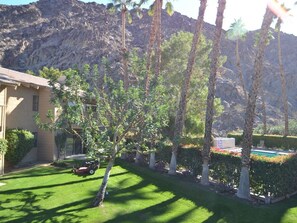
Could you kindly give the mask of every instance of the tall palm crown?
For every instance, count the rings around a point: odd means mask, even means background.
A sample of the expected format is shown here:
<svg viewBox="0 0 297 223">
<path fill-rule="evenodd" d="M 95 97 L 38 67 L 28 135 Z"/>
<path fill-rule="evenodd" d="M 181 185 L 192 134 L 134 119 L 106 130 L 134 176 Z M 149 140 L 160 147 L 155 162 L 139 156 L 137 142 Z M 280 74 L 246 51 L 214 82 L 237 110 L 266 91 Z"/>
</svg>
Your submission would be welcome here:
<svg viewBox="0 0 297 223">
<path fill-rule="evenodd" d="M 246 36 L 247 30 L 242 20 L 241 19 L 237 19 L 239 20 L 235 20 L 230 26 L 230 28 L 227 32 L 227 38 L 231 40 L 236 41 L 235 53 L 236 55 L 236 64 L 240 80 L 243 90 L 245 98 L 246 102 L 247 100 L 247 93 L 246 93 L 244 81 L 243 74 L 241 66 L 241 63 L 239 51 L 239 40 L 243 40 Z"/>
<path fill-rule="evenodd" d="M 107 4 L 107 9 L 113 11 L 120 11 L 121 13 L 122 26 L 121 31 L 122 29 L 122 35 L 121 39 L 122 43 L 122 74 L 124 78 L 124 86 L 126 90 L 129 86 L 128 64 L 128 51 L 126 47 L 126 21 L 127 19 L 130 24 L 132 21 L 132 17 L 128 9 L 130 8 L 134 8 L 138 9 L 136 11 L 138 12 L 140 7 L 140 3 L 136 3 L 135 1 L 131 0 L 112 0 L 112 3 Z"/>
<path fill-rule="evenodd" d="M 237 19 L 230 25 L 230 29 L 227 32 L 227 38 L 231 40 L 241 40 L 245 38 L 246 36 L 247 31 L 248 31 L 245 27 L 245 25 L 241 18 Z"/>
</svg>

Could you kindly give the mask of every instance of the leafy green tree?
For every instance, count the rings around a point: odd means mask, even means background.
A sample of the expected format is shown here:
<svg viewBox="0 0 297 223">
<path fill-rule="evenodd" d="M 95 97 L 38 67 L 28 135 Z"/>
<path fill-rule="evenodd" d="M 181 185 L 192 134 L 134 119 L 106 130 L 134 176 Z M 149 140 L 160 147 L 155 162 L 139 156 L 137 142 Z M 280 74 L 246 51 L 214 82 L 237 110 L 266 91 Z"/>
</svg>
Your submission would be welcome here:
<svg viewBox="0 0 297 223">
<path fill-rule="evenodd" d="M 36 74 L 32 71 L 31 70 L 27 70 L 26 73 L 34 76 L 39 76 L 45 78 L 49 78 L 50 76 L 54 76 L 58 78 L 62 76 L 63 76 L 63 72 L 58 69 L 57 69 L 53 67 L 47 68 L 49 67 L 42 67 L 42 69 L 38 71 L 38 74 Z"/>
<path fill-rule="evenodd" d="M 155 88 L 151 89 L 150 97 L 145 97 L 145 93 L 142 85 L 136 85 L 125 89 L 122 81 L 116 82 L 106 76 L 103 77 L 103 84 L 98 87 L 97 83 L 101 76 L 95 72 L 91 72 L 89 66 L 85 66 L 83 71 L 70 69 L 64 72 L 66 80 L 62 83 L 58 83 L 56 78 L 52 77 L 50 83 L 53 92 L 52 103 L 61 110 L 59 118 L 55 120 L 52 113 L 48 113 L 49 123 L 42 123 L 37 116 L 36 120 L 39 126 L 47 129 L 68 131 L 74 125 L 78 126 L 82 129 L 81 133 L 73 131 L 73 133 L 78 134 L 87 148 L 90 155 L 94 157 L 98 157 L 107 161 L 107 165 L 101 185 L 93 202 L 93 206 L 97 206 L 103 204 L 109 177 L 117 155 L 124 149 L 131 149 L 135 147 L 134 143 L 127 143 L 126 138 L 131 134 L 137 134 L 140 129 L 149 125 L 143 132 L 148 132 L 152 129 L 161 128 L 167 124 L 167 107 L 168 99 L 165 94 L 165 89 L 162 84 L 158 84 Z M 147 142 L 148 134 L 143 134 L 143 140 Z"/>
<path fill-rule="evenodd" d="M 179 100 L 185 78 L 181 73 L 185 72 L 188 58 L 191 48 L 191 44 L 193 37 L 193 33 L 184 32 L 180 32 L 175 34 L 169 39 L 162 44 L 162 64 L 161 68 L 166 85 L 174 103 L 171 103 L 170 114 L 175 117 L 178 106 L 178 100 Z M 210 63 L 209 56 L 211 49 L 211 41 L 207 40 L 202 34 L 199 42 L 197 45 L 197 53 L 196 51 L 197 58 L 193 67 L 192 76 L 189 85 L 187 101 L 187 112 L 186 119 L 190 118 L 190 116 L 194 118 L 199 117 L 203 117 L 205 113 L 205 107 L 207 91 L 207 86 L 206 86 Z"/>
<path fill-rule="evenodd" d="M 39 76 L 44 78 L 48 78 L 52 76 L 55 76 L 55 78 L 61 78 L 59 77 L 63 76 L 63 72 L 60 71 L 60 70 L 53 67 L 47 68 L 49 67 L 44 67 L 40 70 L 39 71 Z"/>
<path fill-rule="evenodd" d="M 162 64 L 161 68 L 168 92 L 171 98 L 171 102 L 170 111 L 171 121 L 168 128 L 165 133 L 173 140 L 174 121 L 178 107 L 185 77 L 184 75 L 179 75 L 184 72 L 185 72 L 193 38 L 193 34 L 186 32 L 180 32 L 175 34 L 169 39 L 162 44 Z M 207 90 L 207 82 L 209 73 L 210 61 L 209 56 L 212 46 L 211 41 L 208 40 L 201 34 L 196 52 L 197 57 L 193 66 L 192 74 L 187 95 L 187 107 L 185 115 L 185 123 L 183 123 L 184 129 L 183 134 L 202 134 L 204 131 L 204 121 L 206 106 Z M 218 115 L 222 112 L 222 107 L 219 99 L 215 99 L 215 106 L 216 114 Z M 223 61 L 223 58 L 220 58 L 220 65 Z"/>
</svg>

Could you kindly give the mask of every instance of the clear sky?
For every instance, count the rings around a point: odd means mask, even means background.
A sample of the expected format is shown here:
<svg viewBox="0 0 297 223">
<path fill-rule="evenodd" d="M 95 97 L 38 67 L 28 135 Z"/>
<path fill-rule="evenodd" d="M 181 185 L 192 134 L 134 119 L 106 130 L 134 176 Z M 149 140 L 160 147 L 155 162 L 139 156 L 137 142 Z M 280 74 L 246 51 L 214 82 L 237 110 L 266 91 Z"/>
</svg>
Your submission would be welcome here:
<svg viewBox="0 0 297 223">
<path fill-rule="evenodd" d="M 267 0 L 227 0 L 225 13 L 224 14 L 224 20 L 223 25 L 224 29 L 228 29 L 231 23 L 236 19 L 242 18 L 248 30 L 252 30 L 259 29 L 261 25 L 262 19 L 266 8 Z M 183 14 L 196 19 L 198 14 L 199 0 L 172 0 L 175 10 Z M 292 16 L 288 17 L 284 22 L 282 26 L 282 30 L 288 33 L 292 33 L 297 36 L 297 5 L 293 5 L 297 0 L 279 0 L 287 6 L 285 7 L 291 8 L 291 12 Z M 208 0 L 208 3 L 205 16 L 205 21 L 209 23 L 214 24 L 216 15 L 217 4 L 217 0 Z M 0 4 L 14 5 L 27 4 L 31 2 L 36 2 L 36 0 L 0 0 Z M 84 2 L 95 2 L 105 4 L 111 1 L 109 0 L 81 0 Z"/>
</svg>

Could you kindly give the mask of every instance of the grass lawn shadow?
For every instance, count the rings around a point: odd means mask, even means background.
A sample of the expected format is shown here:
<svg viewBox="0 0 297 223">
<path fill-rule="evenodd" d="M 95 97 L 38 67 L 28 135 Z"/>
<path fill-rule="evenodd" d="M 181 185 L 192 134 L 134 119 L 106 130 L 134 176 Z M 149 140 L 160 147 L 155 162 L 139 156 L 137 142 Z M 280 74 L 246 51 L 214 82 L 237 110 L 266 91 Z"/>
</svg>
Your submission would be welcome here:
<svg viewBox="0 0 297 223">
<path fill-rule="evenodd" d="M 89 223 L 106 222 L 113 222 L 128 223 L 139 222 L 143 223 L 150 222 L 154 223 L 173 222 L 194 222 L 215 223 L 219 222 L 242 223 L 257 222 L 282 223 L 296 223 L 297 215 L 297 196 L 280 203 L 266 206 L 262 205 L 256 206 L 235 197 L 221 195 L 199 184 L 187 179 L 153 171 L 147 168 L 117 160 L 117 165 L 113 168 L 108 185 L 108 192 L 103 207 L 91 208 L 91 204 L 100 185 L 105 170 L 101 168 L 96 171 L 95 175 L 79 176 L 70 173 L 70 169 L 62 169 L 50 166 L 33 168 L 27 171 L 8 174 L 3 181 L 7 184 L 0 188 L 0 222 L 68 222 L 72 223 L 83 222 Z M 32 172 L 32 178 L 29 177 Z"/>
<path fill-rule="evenodd" d="M 138 218 L 148 212 L 150 212 L 149 216 L 154 216 L 159 215 L 159 210 L 163 210 L 163 214 L 165 214 L 166 207 L 161 204 L 168 204 L 166 201 L 175 203 L 177 198 L 183 198 L 195 204 L 196 208 L 192 209 L 191 208 L 185 209 L 186 211 L 168 219 L 172 222 L 190 222 L 188 216 L 199 213 L 198 209 L 202 209 L 208 212 L 204 219 L 194 221 L 207 223 L 218 222 L 264 222 L 277 223 L 281 222 L 288 223 L 295 223 L 297 218 L 291 221 L 292 216 L 297 216 L 297 196 L 292 197 L 288 200 L 276 204 L 268 205 L 254 205 L 244 200 L 239 199 L 234 196 L 225 196 L 210 190 L 200 184 L 188 181 L 184 181 L 180 178 L 176 176 L 170 176 L 167 174 L 163 174 L 149 170 L 149 169 L 128 164 L 122 161 L 118 161 L 121 167 L 132 173 L 142 177 L 142 181 L 138 184 L 130 188 L 132 193 L 133 189 L 144 187 L 149 184 L 155 185 L 157 189 L 155 192 L 160 193 L 173 192 L 174 197 L 155 205 L 126 214 L 119 214 L 113 219 L 106 222 L 116 222 L 123 218 L 127 220 L 122 222 L 128 222 L 129 219 Z M 116 203 L 119 202 L 127 203 L 127 201 L 120 199 L 116 201 L 111 201 Z M 121 192 L 120 190 L 113 195 L 117 198 L 116 194 L 124 193 L 127 188 Z M 294 213 L 286 217 L 286 215 L 290 210 Z M 153 222 L 148 219 L 142 222 Z M 139 196 L 137 193 L 136 198 Z"/>
</svg>

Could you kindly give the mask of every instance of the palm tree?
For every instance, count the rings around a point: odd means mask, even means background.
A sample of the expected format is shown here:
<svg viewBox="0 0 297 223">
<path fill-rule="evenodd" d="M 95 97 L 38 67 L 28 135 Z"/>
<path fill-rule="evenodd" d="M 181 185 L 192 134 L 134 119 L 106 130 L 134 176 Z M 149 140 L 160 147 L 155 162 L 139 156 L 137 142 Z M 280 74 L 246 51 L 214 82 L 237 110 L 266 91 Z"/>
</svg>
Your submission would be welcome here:
<svg viewBox="0 0 297 223">
<path fill-rule="evenodd" d="M 150 32 L 150 36 L 147 51 L 146 71 L 145 84 L 145 91 L 147 96 L 149 93 L 150 84 L 151 76 L 150 78 L 151 69 L 152 55 L 154 44 L 157 40 L 156 59 L 156 65 L 155 69 L 156 73 L 156 80 L 158 77 L 160 72 L 161 56 L 161 29 L 162 31 L 161 24 L 161 19 L 163 0 L 154 0 L 153 4 L 150 7 L 149 13 L 152 15 L 152 19 Z M 165 6 L 166 6 L 166 8 L 167 14 L 172 15 L 173 13 L 173 8 L 171 3 L 167 2 Z"/>
<path fill-rule="evenodd" d="M 204 142 L 202 153 L 203 165 L 201 184 L 205 185 L 209 185 L 209 170 L 208 166 L 210 154 L 210 148 L 212 144 L 212 128 L 214 113 L 214 103 L 216 83 L 216 76 L 219 64 L 220 47 L 220 43 L 222 31 L 223 19 L 224 9 L 225 11 L 226 0 L 218 0 L 218 6 L 216 20 L 216 26 L 213 47 L 212 52 L 212 56 L 211 71 L 209 79 L 208 88 L 207 106 L 206 111 L 205 127 Z"/>
<path fill-rule="evenodd" d="M 150 72 L 151 62 L 153 47 L 155 40 L 156 35 L 156 31 L 157 7 L 157 0 L 151 5 L 151 8 L 153 8 L 153 14 L 151 23 L 150 36 L 147 51 L 146 71 L 145 84 L 145 89 L 146 95 L 148 95 L 150 84 Z"/>
<path fill-rule="evenodd" d="M 122 72 L 124 79 L 124 86 L 126 90 L 127 90 L 129 86 L 128 67 L 128 57 L 127 53 L 128 53 L 126 46 L 126 21 L 128 17 L 128 22 L 130 23 L 132 22 L 132 18 L 130 13 L 129 12 L 128 7 L 134 7 L 137 5 L 131 0 L 112 0 L 112 3 L 107 4 L 107 9 L 118 10 L 122 11 L 121 12 L 121 23 L 122 21 L 121 28 L 121 32 L 122 52 L 122 59 L 121 57 L 122 63 Z"/>
<path fill-rule="evenodd" d="M 276 24 L 276 28 L 278 39 L 277 37 L 278 43 L 278 57 L 280 73 L 281 82 L 282 92 L 282 98 L 284 110 L 284 115 L 285 125 L 284 132 L 284 136 L 287 136 L 289 131 L 288 118 L 288 101 L 286 85 L 286 81 L 283 63 L 282 60 L 281 38 L 280 34 L 281 26 L 282 21 L 279 17 Z"/>
<path fill-rule="evenodd" d="M 157 79 L 160 73 L 161 55 L 161 41 L 162 37 L 161 28 L 162 8 L 163 0 L 158 0 L 157 9 L 157 13 L 156 18 L 157 16 L 156 23 L 156 60 L 155 73 L 156 77 L 155 78 Z"/>
<path fill-rule="evenodd" d="M 264 135 L 267 134 L 267 119 L 266 106 L 266 102 L 264 90 L 264 83 L 262 83 L 262 88 L 260 89 L 261 101 L 262 115 L 263 129 L 263 133 Z"/>
<path fill-rule="evenodd" d="M 174 136 L 172 152 L 172 156 L 171 157 L 169 174 L 175 174 L 176 172 L 176 159 L 180 138 L 182 131 L 184 123 L 184 119 L 186 111 L 188 91 L 191 78 L 193 70 L 193 66 L 195 62 L 197 47 L 202 29 L 203 25 L 205 11 L 207 3 L 207 0 L 200 0 L 199 14 L 196 23 L 195 32 L 193 38 L 191 49 L 188 60 L 186 72 L 182 90 L 181 89 L 181 93 L 179 105 L 175 121 Z"/>
<path fill-rule="evenodd" d="M 230 25 L 230 29 L 227 32 L 227 37 L 228 39 L 236 41 L 235 53 L 236 57 L 236 64 L 240 80 L 243 90 L 245 98 L 245 101 L 247 101 L 247 93 L 245 87 L 243 76 L 243 74 L 241 66 L 241 62 L 239 52 L 239 41 L 244 39 L 246 37 L 247 29 L 245 29 L 243 21 L 240 19 L 236 20 Z"/>
<path fill-rule="evenodd" d="M 267 119 L 266 106 L 266 102 L 264 88 L 264 83 L 261 83 L 260 94 L 261 102 L 262 118 L 263 126 L 263 130 L 262 130 L 264 135 L 267 134 Z M 269 45 L 272 39 L 274 39 L 274 38 L 273 34 L 271 30 L 269 30 L 267 36 L 265 43 L 267 47 Z M 257 48 L 260 38 L 260 30 L 256 35 L 254 47 Z M 262 81 L 262 78 L 261 79 Z"/>
<path fill-rule="evenodd" d="M 252 138 L 254 119 L 255 114 L 256 100 L 258 95 L 262 77 L 263 60 L 265 47 L 266 47 L 266 43 L 268 36 L 269 29 L 272 22 L 274 16 L 271 10 L 267 7 L 263 20 L 260 33 L 260 37 L 256 48 L 256 52 L 254 64 L 254 75 L 252 79 L 252 84 L 247 103 L 246 110 L 244 128 L 243 136 L 242 153 L 241 159 L 242 165 L 241 169 L 239 186 L 237 196 L 241 198 L 248 199 L 250 198 L 250 191 L 249 187 L 250 185 L 249 178 L 249 174 L 250 156 L 252 144 Z"/>
</svg>

